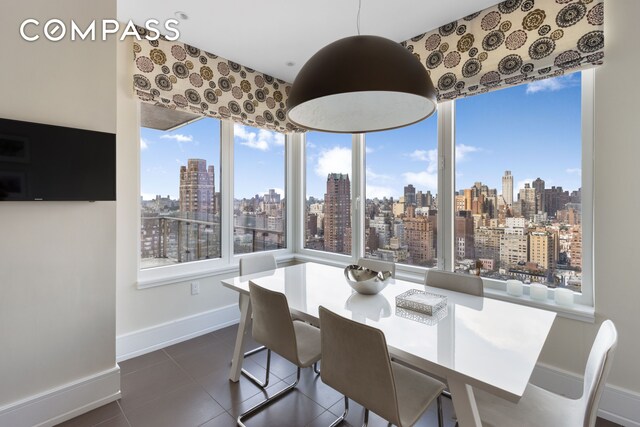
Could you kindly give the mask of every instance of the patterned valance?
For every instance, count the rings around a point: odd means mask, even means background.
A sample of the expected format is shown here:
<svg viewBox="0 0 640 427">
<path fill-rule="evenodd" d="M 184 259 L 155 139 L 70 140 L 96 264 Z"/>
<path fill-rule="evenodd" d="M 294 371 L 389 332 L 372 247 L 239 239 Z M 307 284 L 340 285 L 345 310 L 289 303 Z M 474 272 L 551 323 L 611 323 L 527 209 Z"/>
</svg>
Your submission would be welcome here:
<svg viewBox="0 0 640 427">
<path fill-rule="evenodd" d="M 429 72 L 432 80 L 438 91 L 438 99 L 442 101 L 486 92 L 509 85 L 520 84 L 556 76 L 601 64 L 604 57 L 604 42 L 603 25 L 604 19 L 603 0 L 508 0 L 403 42 L 405 46 L 417 56 Z"/>
<path fill-rule="evenodd" d="M 186 44 L 161 38 L 154 41 L 143 40 L 134 42 L 134 56 L 136 71 L 133 77 L 135 93 L 142 101 L 188 112 L 218 118 L 229 119 L 251 126 L 283 132 L 301 131 L 289 121 L 286 116 L 286 99 L 291 85 L 283 81 Z M 138 28 L 142 36 L 146 34 L 144 29 Z"/>
</svg>

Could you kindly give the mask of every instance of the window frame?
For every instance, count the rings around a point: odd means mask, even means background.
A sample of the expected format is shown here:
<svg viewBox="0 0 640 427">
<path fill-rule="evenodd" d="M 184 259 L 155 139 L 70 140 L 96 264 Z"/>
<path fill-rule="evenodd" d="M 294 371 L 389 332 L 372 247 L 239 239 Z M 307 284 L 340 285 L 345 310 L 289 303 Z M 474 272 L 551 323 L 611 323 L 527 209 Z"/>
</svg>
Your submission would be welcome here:
<svg viewBox="0 0 640 427">
<path fill-rule="evenodd" d="M 305 248 L 306 154 L 306 135 L 302 133 L 290 133 L 285 136 L 285 197 L 287 201 L 286 218 L 287 248 L 269 251 L 275 255 L 278 261 L 312 261 L 341 266 L 356 262 L 358 258 L 364 256 L 364 217 L 366 189 L 366 134 L 352 134 L 352 224 L 353 234 L 351 255 L 337 254 Z M 576 294 L 575 303 L 572 307 L 557 306 L 553 301 L 554 289 L 549 289 L 549 298 L 543 302 L 532 301 L 527 297 L 513 297 L 506 294 L 506 282 L 483 278 L 486 296 L 522 304 L 554 310 L 564 317 L 590 322 L 594 322 L 594 223 L 593 219 L 594 199 L 594 96 L 595 70 L 581 70 L 582 188 L 582 224 L 583 270 L 582 294 Z M 240 258 L 254 254 L 233 254 L 234 143 L 233 120 L 220 120 L 221 154 L 220 179 L 221 203 L 221 258 L 151 268 L 140 270 L 140 245 L 141 205 L 137 204 L 137 245 L 138 289 L 170 284 L 224 273 L 237 271 Z M 455 142 L 455 100 L 440 103 L 438 107 L 438 198 L 439 202 L 437 247 L 438 255 L 437 268 L 452 272 L 454 264 L 454 242 Z M 421 283 L 428 268 L 398 263 L 396 274 L 398 278 Z M 140 188 L 140 159 L 138 159 L 138 188 Z"/>
<path fill-rule="evenodd" d="M 483 278 L 485 293 L 489 297 L 506 300 L 517 303 L 554 310 L 565 317 L 594 322 L 593 243 L 593 188 L 594 94 L 594 69 L 581 70 L 582 188 L 582 213 L 583 265 L 582 288 L 582 292 L 575 295 L 575 304 L 571 307 L 558 306 L 554 301 L 554 290 L 549 288 L 547 300 L 542 302 L 530 300 L 527 296 L 518 298 L 510 296 L 506 293 L 506 282 L 493 279 Z M 352 172 L 353 176 L 352 191 L 352 223 L 354 227 L 352 257 L 304 248 L 304 212 L 306 178 L 305 135 L 298 135 L 297 143 L 293 144 L 298 150 L 296 157 L 299 170 L 297 195 L 296 230 L 296 245 L 295 250 L 296 260 L 322 262 L 335 265 L 343 265 L 348 262 L 356 262 L 359 257 L 364 256 L 364 199 L 366 192 L 365 172 L 366 152 L 366 135 L 354 133 L 352 143 Z M 454 267 L 455 209 L 455 100 L 439 103 L 438 108 L 438 230 L 437 240 L 438 260 L 437 268 L 452 272 Z M 396 277 L 417 282 L 422 281 L 427 268 L 403 264 L 396 264 Z"/>
<path fill-rule="evenodd" d="M 233 226 L 234 176 L 234 122 L 229 120 L 220 120 L 220 144 L 221 148 L 220 179 L 221 204 L 220 208 L 221 224 L 221 257 L 216 259 L 200 260 L 163 266 L 141 269 L 140 237 L 141 215 L 141 203 L 137 204 L 137 228 L 138 232 L 137 243 L 137 259 L 138 279 L 135 287 L 141 289 L 178 283 L 184 281 L 207 277 L 216 274 L 237 271 L 239 264 L 239 260 L 246 256 L 251 256 L 259 252 L 239 254 L 233 254 L 233 241 L 234 237 Z M 290 202 L 294 186 L 291 171 L 295 169 L 291 145 L 292 135 L 285 135 L 285 196 L 287 201 L 286 212 L 286 248 L 268 251 L 264 253 L 271 253 L 280 261 L 286 261 L 293 258 L 293 224 L 291 219 L 295 218 L 294 203 Z M 138 187 L 140 191 L 141 174 L 140 159 L 138 159 Z"/>
</svg>

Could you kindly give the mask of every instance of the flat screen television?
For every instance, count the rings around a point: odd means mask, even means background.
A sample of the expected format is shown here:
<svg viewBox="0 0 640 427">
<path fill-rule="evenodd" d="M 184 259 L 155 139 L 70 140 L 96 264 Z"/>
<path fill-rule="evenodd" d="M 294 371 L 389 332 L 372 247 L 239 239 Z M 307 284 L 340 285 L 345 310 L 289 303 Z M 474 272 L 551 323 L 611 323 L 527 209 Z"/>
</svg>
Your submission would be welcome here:
<svg viewBox="0 0 640 427">
<path fill-rule="evenodd" d="M 116 197 L 116 138 L 115 134 L 12 120 L 0 119 L 0 201 L 114 201 Z"/>
</svg>

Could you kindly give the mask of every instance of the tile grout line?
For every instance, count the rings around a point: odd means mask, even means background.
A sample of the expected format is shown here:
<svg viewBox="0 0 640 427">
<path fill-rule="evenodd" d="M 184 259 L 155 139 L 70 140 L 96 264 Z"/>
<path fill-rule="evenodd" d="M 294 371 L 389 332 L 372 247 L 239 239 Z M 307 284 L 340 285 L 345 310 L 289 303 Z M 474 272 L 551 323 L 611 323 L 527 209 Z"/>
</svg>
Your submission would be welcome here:
<svg viewBox="0 0 640 427">
<path fill-rule="evenodd" d="M 121 406 L 120 403 L 120 399 L 119 399 L 116 401 L 121 412 L 124 417 L 126 422 L 129 427 L 132 427 L 131 423 L 128 418 Z"/>
<path fill-rule="evenodd" d="M 201 424 L 205 424 L 221 415 L 225 412 L 228 412 L 219 401 L 214 398 L 205 387 L 192 376 L 181 366 L 179 362 L 178 362 L 163 348 L 162 350 L 167 356 L 191 381 L 197 385 L 217 404 L 223 409 L 223 412 L 213 417 Z"/>
</svg>

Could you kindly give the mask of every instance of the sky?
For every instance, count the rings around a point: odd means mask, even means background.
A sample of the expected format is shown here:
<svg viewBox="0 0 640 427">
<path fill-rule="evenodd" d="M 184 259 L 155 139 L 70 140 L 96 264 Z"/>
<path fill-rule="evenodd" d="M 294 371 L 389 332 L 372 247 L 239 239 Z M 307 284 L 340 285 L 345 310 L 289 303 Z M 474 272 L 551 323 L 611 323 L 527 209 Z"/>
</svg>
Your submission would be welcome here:
<svg viewBox="0 0 640 427">
<path fill-rule="evenodd" d="M 514 191 L 539 177 L 545 180 L 546 187 L 561 186 L 566 190 L 577 190 L 581 185 L 581 100 L 580 73 L 503 89 L 456 101 L 456 190 L 469 188 L 478 180 L 501 193 L 501 176 L 509 169 L 514 177 Z M 366 134 L 367 197 L 402 196 L 404 185 L 413 184 L 418 191 L 437 193 L 437 114 L 417 124 L 390 131 Z M 219 190 L 220 144 L 220 128 L 217 119 L 203 119 L 169 133 L 141 128 L 141 194 L 145 200 L 158 194 L 177 198 L 180 165 L 186 165 L 187 158 L 202 158 L 214 164 L 216 172 L 216 189 Z M 284 135 L 236 124 L 234 128 L 235 138 L 235 198 L 241 198 L 266 193 L 270 187 L 282 193 L 285 179 L 284 166 Z M 307 136 L 306 195 L 322 198 L 326 190 L 326 178 L 329 173 L 348 173 L 351 179 L 351 135 L 308 132 Z"/>
<path fill-rule="evenodd" d="M 205 159 L 208 166 L 213 164 L 215 169 L 215 190 L 220 191 L 220 123 L 218 119 L 205 118 L 170 132 L 141 128 L 141 195 L 145 201 L 158 195 L 169 196 L 173 199 L 177 199 L 179 190 L 179 174 L 180 166 L 187 166 L 187 160 L 192 158 Z M 234 124 L 234 140 L 235 198 L 248 198 L 258 194 L 262 195 L 275 188 L 284 198 L 285 176 L 285 165 L 284 134 Z"/>
</svg>

